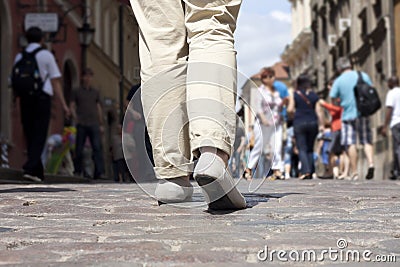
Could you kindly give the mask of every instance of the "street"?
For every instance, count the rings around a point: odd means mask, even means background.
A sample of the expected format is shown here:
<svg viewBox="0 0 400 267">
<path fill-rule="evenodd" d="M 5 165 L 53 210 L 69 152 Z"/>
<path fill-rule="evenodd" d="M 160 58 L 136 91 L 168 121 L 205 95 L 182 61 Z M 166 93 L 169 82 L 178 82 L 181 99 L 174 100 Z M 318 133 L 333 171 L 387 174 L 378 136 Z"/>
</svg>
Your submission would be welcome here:
<svg viewBox="0 0 400 267">
<path fill-rule="evenodd" d="M 135 184 L 53 184 L 18 185 L 0 184 L 0 265 L 27 266 L 212 266 L 291 265 L 301 266 L 320 265 L 338 265 L 365 266 L 367 261 L 377 261 L 376 255 L 387 261 L 398 261 L 374 266 L 398 266 L 400 259 L 400 181 L 359 181 L 317 180 L 303 181 L 292 179 L 288 181 L 266 181 L 256 193 L 248 193 L 248 182 L 241 181 L 239 187 L 246 197 L 250 208 L 234 212 L 207 212 L 205 206 L 185 208 L 168 205 L 157 206 L 155 201 L 149 197 Z M 358 251 L 361 256 L 360 262 L 356 259 L 324 254 L 320 251 L 331 249 L 341 252 Z M 301 258 L 303 250 L 315 250 L 316 258 Z M 199 191 L 195 189 L 194 204 L 203 200 Z M 278 250 L 286 251 L 278 259 Z"/>
</svg>

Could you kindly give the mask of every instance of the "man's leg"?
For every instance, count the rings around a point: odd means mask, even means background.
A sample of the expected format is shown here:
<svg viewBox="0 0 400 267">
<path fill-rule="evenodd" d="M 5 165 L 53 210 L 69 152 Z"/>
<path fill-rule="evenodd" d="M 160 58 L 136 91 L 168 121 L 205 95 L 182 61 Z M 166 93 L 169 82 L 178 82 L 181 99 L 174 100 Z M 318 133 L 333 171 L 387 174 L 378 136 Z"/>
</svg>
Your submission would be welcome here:
<svg viewBox="0 0 400 267">
<path fill-rule="evenodd" d="M 34 167 L 32 166 L 31 159 L 33 141 L 34 125 L 34 117 L 38 115 L 34 111 L 34 104 L 32 100 L 30 99 L 24 98 L 20 98 L 21 121 L 22 123 L 24 134 L 26 141 L 27 156 L 27 160 L 24 165 L 23 167 L 24 173 L 30 175 L 34 175 Z"/>
<path fill-rule="evenodd" d="M 370 144 L 365 144 L 364 146 L 364 150 L 369 166 L 374 166 L 374 159 L 373 161 L 374 153 L 373 146 Z"/>
<path fill-rule="evenodd" d="M 391 128 L 392 133 L 393 147 L 392 146 L 393 154 L 393 175 L 398 178 L 400 178 L 400 124 L 398 124 Z"/>
<path fill-rule="evenodd" d="M 92 126 L 88 127 L 88 131 L 90 142 L 92 147 L 93 159 L 95 167 L 94 174 L 94 179 L 98 178 L 105 173 L 104 167 L 104 163 L 102 150 L 102 146 L 100 130 L 98 125 L 94 125 L 96 126 Z"/>
<path fill-rule="evenodd" d="M 153 157 L 151 145 L 146 128 L 144 123 L 139 122 L 134 125 L 133 131 L 136 147 L 136 151 L 137 159 L 138 163 L 136 173 L 141 177 L 135 177 L 135 179 L 146 181 L 151 181 L 155 179 L 154 168 L 153 163 Z"/>
<path fill-rule="evenodd" d="M 236 52 L 234 48 L 234 39 L 233 34 L 236 27 L 236 20 L 241 2 L 241 0 L 217 1 L 184 0 L 186 7 L 185 22 L 188 33 L 189 50 L 188 81 L 187 89 L 188 99 L 188 113 L 190 120 L 190 132 L 192 151 L 196 154 L 200 148 L 208 146 L 217 148 L 225 153 L 230 157 L 232 148 L 231 144 L 234 142 L 236 125 L 235 100 L 236 96 Z"/>
<path fill-rule="evenodd" d="M 372 179 L 374 176 L 374 153 L 373 146 L 372 133 L 369 122 L 369 118 L 367 117 L 362 117 L 358 119 L 358 125 L 357 123 L 360 142 L 364 147 L 364 151 L 369 165 L 366 177 L 366 179 Z"/>
<path fill-rule="evenodd" d="M 341 136 L 341 145 L 345 147 L 347 156 L 348 154 L 350 165 L 350 177 L 353 178 L 358 179 L 357 158 L 358 157 L 356 147 L 356 136 L 357 138 L 356 131 L 356 120 L 352 121 L 342 121 Z"/>
<path fill-rule="evenodd" d="M 87 131 L 85 126 L 77 124 L 76 144 L 75 149 L 74 169 L 74 174 L 77 175 L 81 175 L 82 173 L 83 155 L 83 151 L 87 135 Z"/>
<path fill-rule="evenodd" d="M 246 204 L 244 199 L 236 189 L 229 172 L 226 168 L 228 160 L 232 153 L 232 146 L 235 137 L 236 119 L 235 105 L 236 93 L 236 52 L 234 48 L 234 33 L 241 0 L 215 1 L 185 0 L 185 24 L 188 32 L 189 54 L 188 75 L 187 79 L 188 113 L 190 121 L 190 135 L 193 154 L 200 156 L 194 175 L 197 182 L 201 185 L 211 209 L 231 209 L 244 208 Z"/>
<path fill-rule="evenodd" d="M 156 191 L 156 198 L 162 202 L 180 202 L 191 196 L 193 190 L 189 181 L 188 175 L 192 171 L 191 154 L 189 139 L 186 103 L 186 79 L 188 48 L 186 40 L 186 29 L 184 21 L 184 10 L 181 0 L 164 1 L 152 0 L 132 0 L 131 4 L 140 28 L 140 38 L 139 49 L 141 62 L 142 98 L 144 113 L 149 134 L 152 145 L 156 177 L 167 181 L 160 181 Z"/>
<path fill-rule="evenodd" d="M 50 119 L 51 105 L 51 100 L 49 95 L 43 94 L 34 99 L 35 103 L 34 111 L 35 109 L 35 117 L 34 115 L 31 136 L 31 142 L 28 153 L 29 161 L 25 164 L 24 168 L 28 169 L 33 170 L 32 175 L 41 178 L 39 179 L 44 179 L 44 171 L 41 159 L 41 155 L 47 138 L 48 128 Z"/>
<path fill-rule="evenodd" d="M 358 157 L 356 149 L 356 145 L 350 145 L 347 150 L 347 154 L 349 158 L 350 162 L 350 175 L 352 176 L 357 174 L 357 163 Z"/>
</svg>

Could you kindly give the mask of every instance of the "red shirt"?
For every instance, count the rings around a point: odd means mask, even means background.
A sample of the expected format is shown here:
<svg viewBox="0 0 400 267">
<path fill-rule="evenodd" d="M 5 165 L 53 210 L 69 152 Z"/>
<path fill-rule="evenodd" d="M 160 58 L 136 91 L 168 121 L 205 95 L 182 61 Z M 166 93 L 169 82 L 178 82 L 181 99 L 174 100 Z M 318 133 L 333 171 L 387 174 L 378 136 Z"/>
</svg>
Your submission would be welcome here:
<svg viewBox="0 0 400 267">
<path fill-rule="evenodd" d="M 332 118 L 331 125 L 331 130 L 333 131 L 337 131 L 341 130 L 341 118 L 343 110 L 343 108 L 342 107 L 331 104 L 325 102 L 321 104 L 324 108 L 328 110 Z"/>
</svg>

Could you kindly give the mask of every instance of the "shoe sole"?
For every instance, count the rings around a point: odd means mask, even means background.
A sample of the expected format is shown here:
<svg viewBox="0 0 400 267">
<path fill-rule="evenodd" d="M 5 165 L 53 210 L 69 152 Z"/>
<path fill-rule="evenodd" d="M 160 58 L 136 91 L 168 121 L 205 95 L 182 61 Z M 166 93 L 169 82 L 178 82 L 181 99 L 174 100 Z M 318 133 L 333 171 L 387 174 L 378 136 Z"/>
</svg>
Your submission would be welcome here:
<svg viewBox="0 0 400 267">
<path fill-rule="evenodd" d="M 195 179 L 205 193 L 211 201 L 208 205 L 210 210 L 234 210 L 243 209 L 247 207 L 240 207 L 236 205 L 232 202 L 228 196 L 232 190 L 237 190 L 234 186 L 229 192 L 225 192 L 221 185 L 217 182 L 215 178 L 205 175 L 198 175 Z M 216 184 L 213 186 L 206 186 L 212 183 Z M 213 200 L 215 198 L 219 196 L 222 196 L 217 199 Z"/>
</svg>

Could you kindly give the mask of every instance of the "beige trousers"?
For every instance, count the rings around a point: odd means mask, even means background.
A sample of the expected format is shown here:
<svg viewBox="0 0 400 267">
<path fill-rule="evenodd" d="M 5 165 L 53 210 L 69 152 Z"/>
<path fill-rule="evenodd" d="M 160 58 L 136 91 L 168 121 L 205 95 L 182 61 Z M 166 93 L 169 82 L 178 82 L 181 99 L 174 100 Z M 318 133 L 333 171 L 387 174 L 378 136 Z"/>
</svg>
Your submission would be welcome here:
<svg viewBox="0 0 400 267">
<path fill-rule="evenodd" d="M 206 146 L 215 147 L 231 155 L 235 134 L 236 64 L 236 54 L 233 35 L 240 6 L 242 0 L 131 0 L 132 7 L 140 28 L 140 41 L 139 45 L 141 65 L 142 99 L 146 122 L 152 144 L 155 163 L 156 178 L 165 179 L 185 176 L 192 171 L 192 156 L 198 154 L 199 148 Z"/>
</svg>

